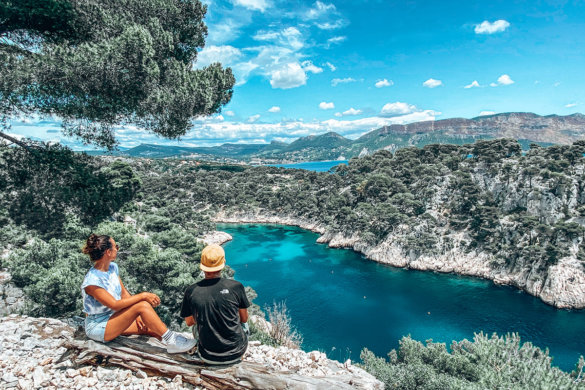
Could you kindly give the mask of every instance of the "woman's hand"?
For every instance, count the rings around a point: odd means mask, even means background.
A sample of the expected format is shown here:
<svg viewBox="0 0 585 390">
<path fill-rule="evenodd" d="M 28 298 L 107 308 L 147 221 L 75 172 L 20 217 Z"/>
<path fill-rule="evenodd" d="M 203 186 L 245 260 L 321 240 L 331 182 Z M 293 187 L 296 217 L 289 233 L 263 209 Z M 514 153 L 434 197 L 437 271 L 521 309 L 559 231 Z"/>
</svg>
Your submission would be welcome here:
<svg viewBox="0 0 585 390">
<path fill-rule="evenodd" d="M 139 295 L 141 295 L 142 299 L 143 300 L 147 301 L 152 307 L 157 307 L 160 303 L 160 298 L 155 294 L 147 292 L 143 292 Z"/>
<path fill-rule="evenodd" d="M 146 329 L 146 326 L 141 317 L 142 316 L 138 316 L 136 319 L 137 330 L 142 331 Z"/>
</svg>

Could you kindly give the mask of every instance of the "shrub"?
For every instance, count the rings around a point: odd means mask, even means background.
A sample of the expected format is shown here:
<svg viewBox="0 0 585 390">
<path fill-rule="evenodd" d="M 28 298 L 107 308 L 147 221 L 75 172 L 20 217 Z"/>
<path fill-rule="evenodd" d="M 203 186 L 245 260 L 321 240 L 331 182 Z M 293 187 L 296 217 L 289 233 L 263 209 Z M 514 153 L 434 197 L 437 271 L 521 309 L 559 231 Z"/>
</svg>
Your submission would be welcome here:
<svg viewBox="0 0 585 390">
<path fill-rule="evenodd" d="M 278 303 L 274 302 L 272 306 L 265 306 L 265 310 L 268 315 L 268 320 L 271 324 L 271 330 L 269 334 L 272 339 L 279 345 L 297 349 L 302 345 L 303 339 L 301 334 L 297 330 L 292 327 L 289 312 L 285 302 Z"/>
<path fill-rule="evenodd" d="M 475 335 L 473 342 L 466 340 L 452 343 L 450 354 L 447 350 L 445 344 L 428 341 L 425 345 L 408 337 L 402 338 L 398 351 L 391 350 L 388 360 L 375 356 L 371 351 L 364 349 L 361 354 L 363 368 L 385 383 L 387 389 L 423 390 L 438 389 L 571 389 L 585 388 L 585 384 L 582 380 L 585 361 L 582 357 L 571 375 L 551 366 L 552 357 L 548 356 L 548 351 L 543 351 L 529 343 L 521 344 L 518 334 L 510 334 L 500 337 L 495 334 L 490 337 L 481 333 Z"/>
</svg>

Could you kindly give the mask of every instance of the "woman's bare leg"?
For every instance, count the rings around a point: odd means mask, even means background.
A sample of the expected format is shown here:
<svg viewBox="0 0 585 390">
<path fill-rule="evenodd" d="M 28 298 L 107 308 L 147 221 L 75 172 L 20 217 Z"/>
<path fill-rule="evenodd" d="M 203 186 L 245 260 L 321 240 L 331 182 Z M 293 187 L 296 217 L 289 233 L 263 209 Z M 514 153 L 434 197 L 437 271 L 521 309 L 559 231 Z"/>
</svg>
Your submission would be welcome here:
<svg viewBox="0 0 585 390">
<path fill-rule="evenodd" d="M 155 333 L 146 326 L 146 325 L 142 328 L 138 328 L 138 326 L 136 320 L 127 328 L 127 329 L 123 331 L 121 335 L 125 336 L 134 335 L 147 335 L 153 337 L 154 337 L 160 340 L 161 336 Z"/>
<path fill-rule="evenodd" d="M 104 340 L 109 341 L 122 334 L 132 325 L 136 325 L 135 320 L 140 315 L 144 323 L 150 332 L 159 337 L 163 335 L 168 329 L 164 323 L 160 319 L 150 304 L 145 301 L 141 301 L 132 306 L 131 306 L 113 314 L 108 321 L 105 329 Z"/>
</svg>

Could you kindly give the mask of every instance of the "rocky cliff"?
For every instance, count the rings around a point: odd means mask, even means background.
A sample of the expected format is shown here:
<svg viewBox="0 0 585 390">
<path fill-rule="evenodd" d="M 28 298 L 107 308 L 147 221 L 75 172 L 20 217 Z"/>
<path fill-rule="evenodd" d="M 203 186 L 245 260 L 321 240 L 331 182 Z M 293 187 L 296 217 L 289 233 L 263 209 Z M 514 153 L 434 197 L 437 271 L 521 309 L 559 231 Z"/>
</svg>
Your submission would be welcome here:
<svg viewBox="0 0 585 390">
<path fill-rule="evenodd" d="M 330 232 L 323 225 L 307 220 L 279 214 L 264 210 L 256 210 L 245 212 L 234 213 L 218 212 L 213 221 L 220 223 L 265 223 L 297 226 L 320 234 L 317 242 L 327 244 L 331 247 L 352 249 L 364 255 L 369 259 L 392 266 L 447 273 L 453 273 L 489 279 L 496 283 L 515 286 L 541 299 L 545 302 L 558 308 L 577 309 L 585 308 L 585 269 L 582 262 L 575 258 L 575 253 L 560 259 L 556 265 L 549 267 L 540 264 L 518 261 L 512 265 L 506 264 L 493 255 L 480 251 L 468 251 L 467 246 L 469 238 L 465 233 L 448 231 L 445 227 L 434 233 L 439 238 L 433 253 L 415 255 L 404 247 L 404 238 L 412 233 L 412 227 L 401 225 L 381 242 L 375 245 L 364 242 L 359 233 L 350 235 Z M 543 202 L 550 218 L 558 217 L 558 210 L 554 207 L 555 202 Z M 520 194 L 517 200 L 523 199 L 529 204 L 531 197 Z M 424 229 L 424 225 L 417 228 Z"/>
</svg>

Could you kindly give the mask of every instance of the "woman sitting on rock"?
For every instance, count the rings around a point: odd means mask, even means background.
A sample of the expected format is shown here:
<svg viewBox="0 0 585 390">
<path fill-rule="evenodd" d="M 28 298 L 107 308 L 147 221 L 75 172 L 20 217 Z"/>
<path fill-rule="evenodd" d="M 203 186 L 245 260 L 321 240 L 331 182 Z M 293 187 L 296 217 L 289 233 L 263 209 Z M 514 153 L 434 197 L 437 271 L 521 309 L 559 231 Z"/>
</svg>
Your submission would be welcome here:
<svg viewBox="0 0 585 390">
<path fill-rule="evenodd" d="M 119 248 L 111 236 L 91 234 L 82 250 L 83 253 L 88 254 L 93 262 L 93 266 L 87 273 L 81 287 L 83 299 L 84 312 L 86 313 L 85 326 L 86 335 L 91 339 L 102 342 L 110 341 L 120 335 L 128 335 L 141 334 L 153 336 L 162 341 L 166 346 L 168 353 L 178 353 L 185 352 L 196 346 L 196 340 L 186 338 L 168 329 L 158 316 L 153 308 L 160 304 L 160 299 L 157 295 L 148 292 L 132 295 L 127 291 L 119 277 L 118 265 L 112 261 L 116 258 Z"/>
</svg>

